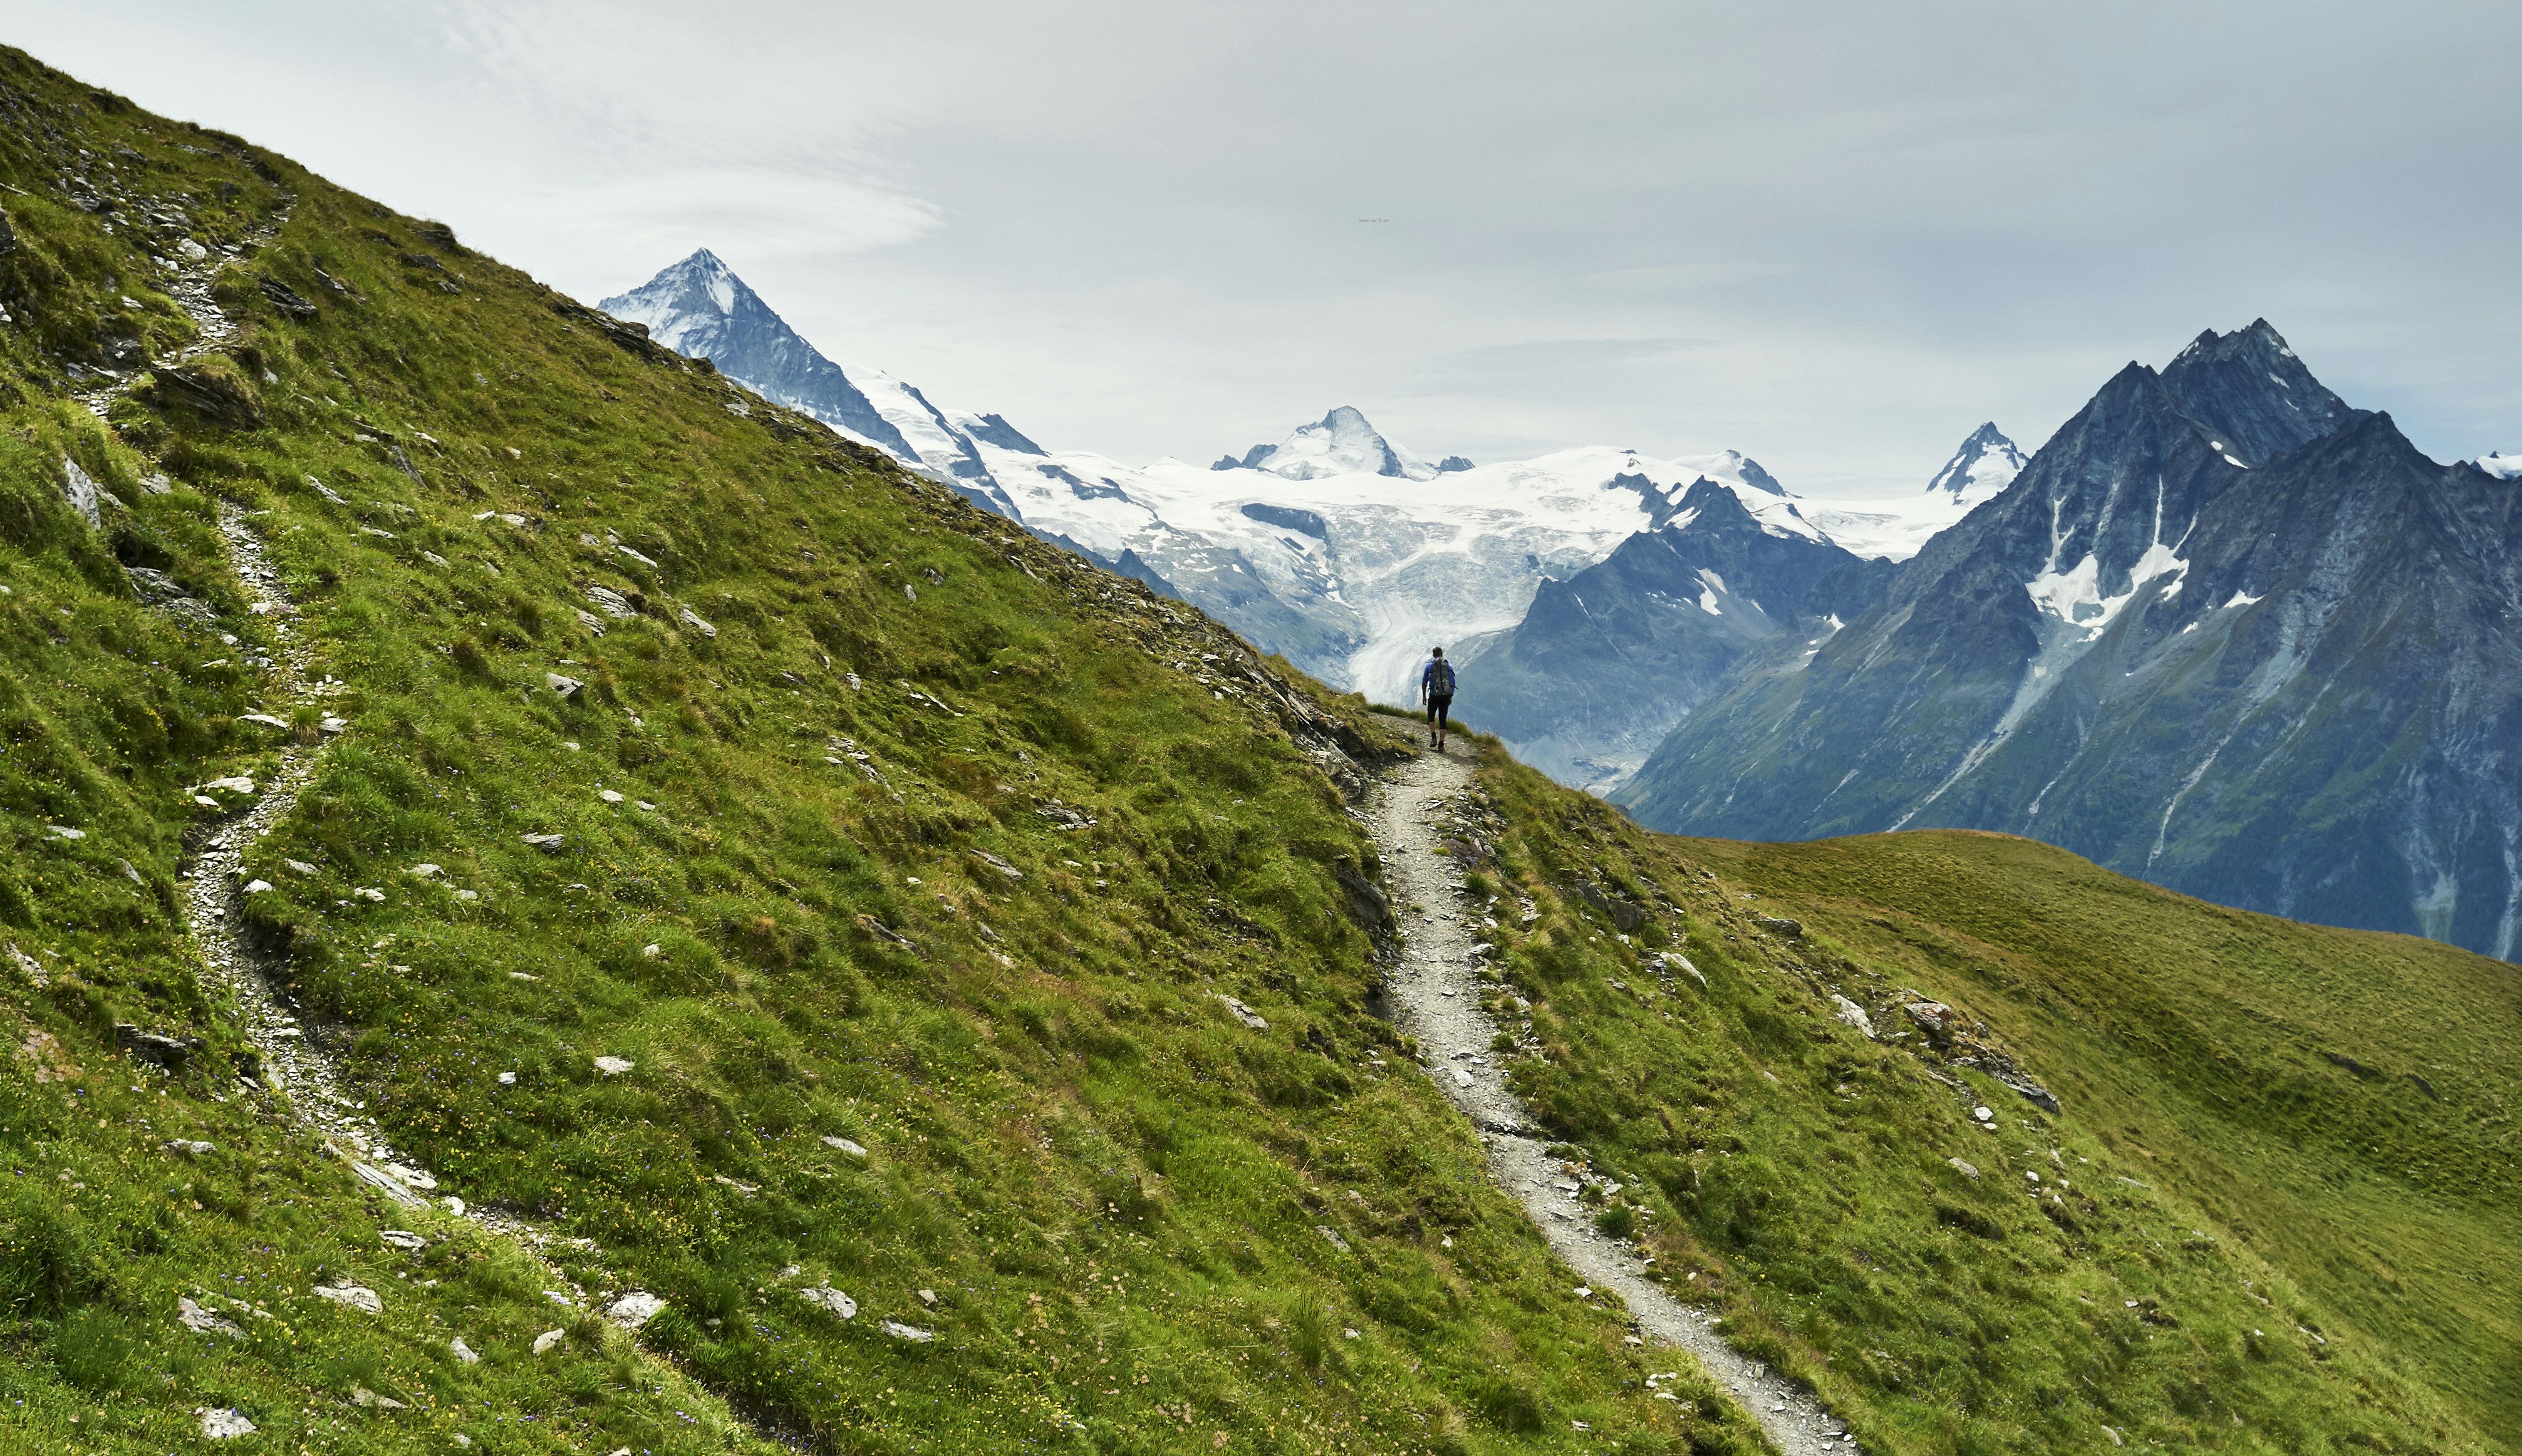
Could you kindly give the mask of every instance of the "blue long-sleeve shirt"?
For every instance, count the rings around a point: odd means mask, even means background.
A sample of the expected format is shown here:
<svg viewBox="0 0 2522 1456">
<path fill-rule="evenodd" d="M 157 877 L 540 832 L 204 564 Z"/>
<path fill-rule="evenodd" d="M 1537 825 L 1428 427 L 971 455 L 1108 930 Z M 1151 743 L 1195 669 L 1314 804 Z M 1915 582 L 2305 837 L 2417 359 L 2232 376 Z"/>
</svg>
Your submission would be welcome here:
<svg viewBox="0 0 2522 1456">
<path fill-rule="evenodd" d="M 1449 697 L 1453 695 L 1456 681 L 1454 670 L 1450 662 L 1444 660 L 1432 658 L 1424 665 L 1421 684 L 1423 697 Z"/>
</svg>

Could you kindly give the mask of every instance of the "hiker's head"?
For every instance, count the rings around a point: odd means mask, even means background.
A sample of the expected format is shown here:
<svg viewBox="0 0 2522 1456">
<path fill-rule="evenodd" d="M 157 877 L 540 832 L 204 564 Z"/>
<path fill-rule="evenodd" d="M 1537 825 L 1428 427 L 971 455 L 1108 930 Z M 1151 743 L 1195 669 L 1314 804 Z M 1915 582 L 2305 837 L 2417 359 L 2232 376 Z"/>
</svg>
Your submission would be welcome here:
<svg viewBox="0 0 2522 1456">
<path fill-rule="evenodd" d="M 1437 659 L 1441 659 L 1445 656 L 1443 647 L 1433 647 L 1431 650 L 1431 656 Z"/>
</svg>

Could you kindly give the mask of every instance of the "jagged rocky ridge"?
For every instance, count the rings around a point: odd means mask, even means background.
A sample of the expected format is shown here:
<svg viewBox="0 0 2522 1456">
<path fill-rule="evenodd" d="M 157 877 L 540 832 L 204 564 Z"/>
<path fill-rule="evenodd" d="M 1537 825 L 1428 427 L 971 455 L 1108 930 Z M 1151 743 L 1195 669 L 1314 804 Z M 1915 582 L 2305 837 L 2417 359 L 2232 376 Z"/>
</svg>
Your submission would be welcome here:
<svg viewBox="0 0 2522 1456">
<path fill-rule="evenodd" d="M 2229 904 L 2325 923 L 2411 932 L 2508 956 L 2522 922 L 2522 796 L 2509 748 L 2522 718 L 2522 663 L 2505 627 L 2517 590 L 2514 490 L 2472 464 L 2440 466 L 2414 449 L 2385 415 L 2357 412 L 2320 385 L 2263 320 L 2231 335 L 2204 334 L 2161 372 L 2131 363 L 2044 446 L 2002 497 L 1938 537 L 1897 573 L 1886 598 L 1813 651 L 1767 652 L 1659 748 L 1618 798 L 1651 826 L 1751 839 L 1801 839 L 1912 827 L 1968 827 L 2031 835 L 2164 885 Z"/>
</svg>

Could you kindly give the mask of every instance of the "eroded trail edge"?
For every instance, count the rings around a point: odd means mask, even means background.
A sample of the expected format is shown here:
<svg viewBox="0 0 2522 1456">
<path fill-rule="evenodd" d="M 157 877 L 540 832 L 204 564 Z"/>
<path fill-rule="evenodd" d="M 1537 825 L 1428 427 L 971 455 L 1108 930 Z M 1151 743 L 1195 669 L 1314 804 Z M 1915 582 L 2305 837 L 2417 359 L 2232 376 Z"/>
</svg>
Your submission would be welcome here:
<svg viewBox="0 0 2522 1456">
<path fill-rule="evenodd" d="M 1856 1452 L 1855 1438 L 1803 1389 L 1726 1342 L 1714 1330 L 1715 1313 L 1679 1300 L 1649 1279 L 1640 1248 L 1598 1232 L 1574 1193 L 1589 1174 L 1547 1156 L 1545 1141 L 1530 1134 L 1527 1112 L 1508 1086 L 1492 1042 L 1500 1029 L 1483 1009 L 1473 929 L 1488 911 L 1470 897 L 1455 860 L 1434 852 L 1441 834 L 1436 818 L 1472 794 L 1473 763 L 1468 742 L 1450 756 L 1424 752 L 1388 773 L 1372 796 L 1367 811 L 1402 928 L 1402 958 L 1388 984 L 1399 1030 L 1418 1039 L 1425 1069 L 1448 1097 L 1480 1128 L 1495 1181 L 1514 1197 L 1584 1287 L 1617 1296 L 1625 1304 L 1643 1341 L 1687 1351 L 1736 1399 L 1786 1456 Z"/>
</svg>

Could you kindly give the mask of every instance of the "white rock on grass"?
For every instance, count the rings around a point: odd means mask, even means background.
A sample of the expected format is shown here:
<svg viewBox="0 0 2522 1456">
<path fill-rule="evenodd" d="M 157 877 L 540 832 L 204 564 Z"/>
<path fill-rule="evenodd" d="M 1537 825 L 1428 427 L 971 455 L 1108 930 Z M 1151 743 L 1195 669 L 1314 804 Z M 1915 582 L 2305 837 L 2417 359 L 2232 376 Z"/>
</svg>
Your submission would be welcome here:
<svg viewBox="0 0 2522 1456">
<path fill-rule="evenodd" d="M 318 1297 L 371 1314 L 382 1314 L 382 1304 L 379 1296 L 371 1289 L 350 1284 L 342 1284 L 330 1287 L 318 1286 L 311 1291 Z"/>
<path fill-rule="evenodd" d="M 1831 998 L 1835 1006 L 1838 1019 L 1854 1027 L 1871 1039 L 1875 1033 L 1870 1017 L 1863 1007 L 1844 995 L 1834 993 Z"/>
<path fill-rule="evenodd" d="M 449 1347 L 452 1354 L 460 1363 L 467 1364 L 479 1363 L 480 1356 L 461 1337 L 451 1339 Z"/>
<path fill-rule="evenodd" d="M 270 882 L 259 879 L 256 879 L 249 882 L 243 888 L 243 892 L 249 894 L 267 892 L 274 888 Z"/>
<path fill-rule="evenodd" d="M 426 1247 L 427 1239 L 416 1232 L 395 1229 L 380 1230 L 380 1240 L 390 1247 L 406 1251 L 418 1251 Z"/>
<path fill-rule="evenodd" d="M 880 1322 L 880 1326 L 884 1333 L 896 1339 L 913 1342 L 926 1342 L 935 1340 L 934 1332 L 888 1319 Z"/>
<path fill-rule="evenodd" d="M 593 1067 L 602 1074 L 608 1077 L 627 1073 L 634 1069 L 636 1064 L 629 1060 L 612 1056 L 599 1056 L 593 1059 Z"/>
<path fill-rule="evenodd" d="M 1225 1006 L 1234 1019 L 1249 1029 L 1266 1031 L 1269 1027 L 1267 1021 L 1238 999 L 1223 993 L 1215 993 L 1215 999 Z"/>
<path fill-rule="evenodd" d="M 566 1331 L 562 1329 L 553 1329 L 537 1337 L 533 1343 L 533 1351 L 537 1356 L 545 1353 L 566 1339 Z"/>
<path fill-rule="evenodd" d="M 859 1307 L 853 1297 L 844 1292 L 826 1285 L 799 1291 L 805 1300 L 845 1320 L 853 1318 Z"/>
<path fill-rule="evenodd" d="M 860 1144 L 848 1138 L 829 1135 L 824 1135 L 821 1140 L 824 1145 L 853 1158 L 864 1160 L 867 1156 L 867 1150 Z"/>
<path fill-rule="evenodd" d="M 231 1321 L 219 1314 L 205 1308 L 189 1297 L 178 1297 L 178 1321 L 189 1330 L 202 1334 L 218 1334 L 240 1339 L 244 1338 L 245 1332 Z"/>
<path fill-rule="evenodd" d="M 636 1330 L 650 1321 L 665 1307 L 666 1301 L 659 1296 L 643 1291 L 631 1291 L 617 1299 L 606 1309 L 606 1317 L 624 1329 Z"/>
<path fill-rule="evenodd" d="M 204 1408 L 195 1409 L 203 1436 L 211 1439 L 235 1438 L 253 1434 L 258 1430 L 252 1421 L 232 1408 Z"/>
</svg>

